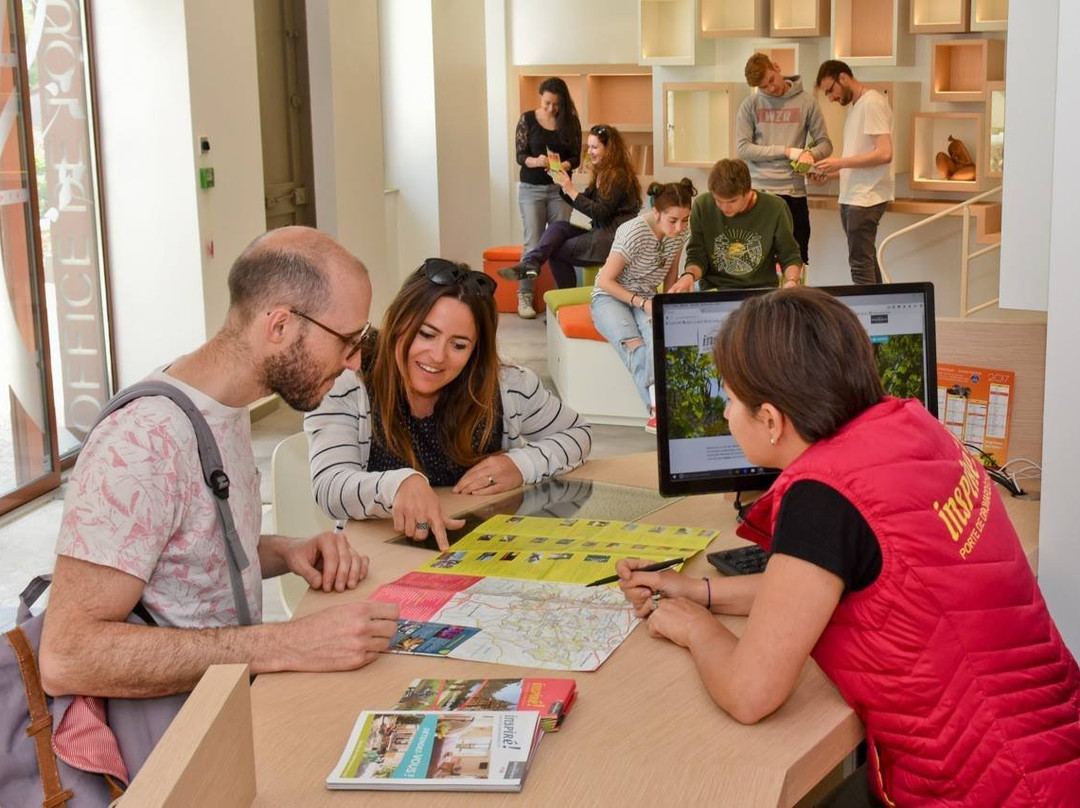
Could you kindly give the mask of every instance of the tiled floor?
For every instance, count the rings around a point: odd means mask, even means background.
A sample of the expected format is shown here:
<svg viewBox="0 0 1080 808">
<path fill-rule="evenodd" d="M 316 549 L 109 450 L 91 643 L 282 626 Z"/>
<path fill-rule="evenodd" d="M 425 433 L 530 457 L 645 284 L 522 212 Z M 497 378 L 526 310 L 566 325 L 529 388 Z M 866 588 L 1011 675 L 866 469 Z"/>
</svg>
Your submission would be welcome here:
<svg viewBox="0 0 1080 808">
<path fill-rule="evenodd" d="M 51 571 L 54 559 L 53 547 L 62 513 L 63 487 L 0 519 L 0 630 L 5 630 L 13 621 L 18 595 L 24 585 L 35 575 Z M 499 348 L 504 360 L 526 366 L 536 371 L 550 388 L 551 381 L 547 371 L 544 317 L 530 321 L 520 319 L 514 315 L 500 315 Z M 274 448 L 281 439 L 300 430 L 301 415 L 283 406 L 253 424 L 252 437 L 257 463 L 262 473 L 262 491 L 264 506 L 264 530 L 269 530 L 270 506 L 269 476 L 270 458 Z M 655 448 L 655 439 L 637 427 L 594 425 L 594 458 L 646 451 Z M 284 619 L 285 613 L 280 604 L 277 586 L 269 581 L 264 588 L 264 618 L 268 620 Z"/>
</svg>

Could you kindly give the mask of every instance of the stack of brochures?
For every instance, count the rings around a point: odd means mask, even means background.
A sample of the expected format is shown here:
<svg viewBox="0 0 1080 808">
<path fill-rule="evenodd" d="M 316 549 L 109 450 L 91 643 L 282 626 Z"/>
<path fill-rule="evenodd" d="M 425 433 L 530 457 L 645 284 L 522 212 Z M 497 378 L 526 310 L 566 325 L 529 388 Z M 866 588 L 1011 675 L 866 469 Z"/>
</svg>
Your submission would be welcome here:
<svg viewBox="0 0 1080 808">
<path fill-rule="evenodd" d="M 569 678 L 513 678 L 509 679 L 416 679 L 412 681 L 395 708 L 402 710 L 522 710 L 539 711 L 542 730 L 546 732 L 556 732 L 576 699 L 576 681 Z"/>
<path fill-rule="evenodd" d="M 393 711 L 366 711 L 360 714 L 340 759 L 325 781 L 329 789 L 520 791 L 543 732 L 537 711 Z"/>
</svg>

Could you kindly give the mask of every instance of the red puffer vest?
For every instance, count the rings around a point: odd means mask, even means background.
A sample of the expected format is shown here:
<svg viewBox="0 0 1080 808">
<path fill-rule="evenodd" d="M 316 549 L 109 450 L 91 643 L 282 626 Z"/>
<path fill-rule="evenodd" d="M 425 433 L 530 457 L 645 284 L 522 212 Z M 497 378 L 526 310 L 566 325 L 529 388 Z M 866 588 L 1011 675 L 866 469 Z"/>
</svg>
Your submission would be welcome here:
<svg viewBox="0 0 1080 808">
<path fill-rule="evenodd" d="M 1055 627 L 1016 534 L 984 469 L 917 401 L 887 399 L 858 416 L 833 437 L 817 442 L 790 465 L 751 510 L 739 534 L 768 548 L 783 496 L 794 482 L 811 478 L 832 486 L 854 504 L 876 535 L 882 551 L 882 570 L 877 580 L 864 591 L 843 595 L 812 655 L 866 725 L 871 782 L 887 805 L 1010 806 L 1080 806 L 1080 671 Z"/>
</svg>

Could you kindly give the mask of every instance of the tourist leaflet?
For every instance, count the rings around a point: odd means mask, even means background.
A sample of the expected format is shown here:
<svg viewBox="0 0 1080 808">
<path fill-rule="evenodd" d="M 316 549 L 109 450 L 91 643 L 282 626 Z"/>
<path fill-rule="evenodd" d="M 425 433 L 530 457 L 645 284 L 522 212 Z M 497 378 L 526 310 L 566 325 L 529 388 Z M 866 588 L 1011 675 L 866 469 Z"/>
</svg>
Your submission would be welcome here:
<svg viewBox="0 0 1080 808">
<path fill-rule="evenodd" d="M 615 521 L 509 516 L 492 517 L 429 564 L 375 590 L 372 600 L 396 603 L 400 608 L 399 630 L 391 650 L 552 670 L 592 671 L 599 667 L 632 631 L 638 620 L 616 585 L 589 588 L 582 585 L 614 573 L 617 558 L 638 557 L 653 561 L 690 556 L 707 546 L 717 532 L 686 527 L 659 526 Z"/>
<path fill-rule="evenodd" d="M 556 731 L 571 709 L 576 698 L 576 681 L 570 678 L 526 678 L 477 679 L 413 679 L 395 709 L 404 710 L 534 710 L 540 712 L 542 728 L 548 732 Z"/>
<path fill-rule="evenodd" d="M 480 791 L 520 791 L 543 731 L 537 711 L 387 711 L 362 711 L 356 722 L 339 761 L 325 781 L 328 789 Z"/>
<path fill-rule="evenodd" d="M 674 558 L 688 558 L 708 546 L 719 532 L 705 529 L 604 520 L 499 515 L 488 520 L 419 569 L 427 572 L 584 584 L 615 573 L 615 562 L 620 558 L 630 557 L 658 561 Z"/>
</svg>

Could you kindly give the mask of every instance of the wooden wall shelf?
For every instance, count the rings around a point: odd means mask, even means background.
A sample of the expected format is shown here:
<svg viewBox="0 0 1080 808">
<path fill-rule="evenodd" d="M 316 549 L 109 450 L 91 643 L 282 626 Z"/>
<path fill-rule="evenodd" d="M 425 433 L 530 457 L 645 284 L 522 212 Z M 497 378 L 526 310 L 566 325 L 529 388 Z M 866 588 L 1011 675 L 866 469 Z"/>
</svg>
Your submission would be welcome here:
<svg viewBox="0 0 1080 808">
<path fill-rule="evenodd" d="M 912 34 L 953 33 L 967 32 L 968 27 L 970 0 L 911 0 L 910 8 L 909 29 Z"/>
<path fill-rule="evenodd" d="M 934 42 L 933 46 L 932 77 L 930 100 L 948 102 L 984 102 L 987 82 L 1004 80 L 1005 42 L 998 39 L 959 39 Z"/>
<path fill-rule="evenodd" d="M 670 166 L 693 166 L 710 168 L 718 159 L 736 157 L 735 132 L 736 115 L 741 104 L 749 94 L 749 87 L 744 83 L 701 82 L 697 83 L 665 83 L 663 87 L 664 129 L 664 164 Z"/>
<path fill-rule="evenodd" d="M 799 75 L 801 71 L 800 64 L 800 45 L 796 42 L 786 44 L 777 44 L 767 48 L 761 47 L 755 49 L 755 53 L 762 53 L 769 57 L 779 68 L 782 75 L 787 76 Z"/>
<path fill-rule="evenodd" d="M 987 124 L 986 131 L 987 140 L 985 147 L 987 158 L 987 165 L 986 176 L 990 178 L 1001 178 L 1003 174 L 1004 148 L 1005 100 L 1005 82 L 987 82 L 986 116 Z"/>
<path fill-rule="evenodd" d="M 638 63 L 642 65 L 690 66 L 698 63 L 699 54 L 697 8 L 695 0 L 638 0 L 639 30 L 640 34 Z"/>
<path fill-rule="evenodd" d="M 1008 0 L 971 0 L 972 5 L 970 26 L 970 30 L 979 32 L 988 31 L 1007 31 L 1008 13 Z"/>
<path fill-rule="evenodd" d="M 891 66 L 912 64 L 914 60 L 914 43 L 908 31 L 908 0 L 832 0 L 832 36 L 831 51 L 834 58 L 842 60 L 852 66 Z"/>
<path fill-rule="evenodd" d="M 774 37 L 820 37 L 829 35 L 830 14 L 829 0 L 772 0 L 770 23 L 770 35 Z"/>
<path fill-rule="evenodd" d="M 913 190 L 975 192 L 981 190 L 981 178 L 986 172 L 983 125 L 984 117 L 982 113 L 918 112 L 912 118 L 912 173 L 910 185 Z M 969 181 L 948 180 L 939 176 L 935 163 L 937 153 L 947 151 L 949 135 L 962 140 L 972 154 L 976 168 L 976 179 Z"/>
<path fill-rule="evenodd" d="M 700 23 L 702 35 L 709 38 L 724 37 L 749 37 L 764 36 L 768 34 L 768 0 L 700 0 Z"/>
</svg>

